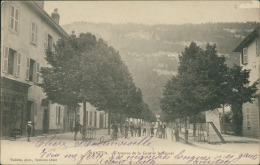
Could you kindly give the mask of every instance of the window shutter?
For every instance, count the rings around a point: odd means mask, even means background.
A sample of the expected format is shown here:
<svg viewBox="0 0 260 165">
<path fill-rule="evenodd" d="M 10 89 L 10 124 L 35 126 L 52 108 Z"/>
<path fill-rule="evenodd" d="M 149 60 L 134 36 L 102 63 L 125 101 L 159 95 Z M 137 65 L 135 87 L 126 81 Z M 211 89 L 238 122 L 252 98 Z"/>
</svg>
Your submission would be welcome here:
<svg viewBox="0 0 260 165">
<path fill-rule="evenodd" d="M 30 66 L 30 58 L 27 57 L 27 65 L 26 76 L 26 80 L 29 80 L 29 76 Z"/>
<path fill-rule="evenodd" d="M 36 63 L 36 82 L 39 83 L 40 79 L 40 74 L 39 72 L 40 68 L 40 64 L 38 63 Z"/>
<path fill-rule="evenodd" d="M 56 124 L 58 124 L 58 106 L 56 106 Z"/>
<path fill-rule="evenodd" d="M 38 28 L 37 24 L 35 24 L 35 43 L 37 46 L 37 28 Z"/>
<path fill-rule="evenodd" d="M 20 77 L 20 72 L 21 58 L 21 54 L 19 53 L 17 53 L 17 65 L 16 70 L 17 68 L 16 72 L 16 76 L 19 77 Z"/>
<path fill-rule="evenodd" d="M 9 47 L 6 47 L 5 45 L 4 50 L 4 59 L 3 72 L 7 73 L 8 67 L 8 59 L 9 51 Z"/>
<path fill-rule="evenodd" d="M 48 34 L 45 32 L 44 46 L 44 50 L 45 52 L 48 46 Z"/>
<path fill-rule="evenodd" d="M 247 48 L 244 48 L 243 51 L 243 64 L 247 64 L 248 62 L 248 54 L 247 50 L 248 52 Z"/>
</svg>

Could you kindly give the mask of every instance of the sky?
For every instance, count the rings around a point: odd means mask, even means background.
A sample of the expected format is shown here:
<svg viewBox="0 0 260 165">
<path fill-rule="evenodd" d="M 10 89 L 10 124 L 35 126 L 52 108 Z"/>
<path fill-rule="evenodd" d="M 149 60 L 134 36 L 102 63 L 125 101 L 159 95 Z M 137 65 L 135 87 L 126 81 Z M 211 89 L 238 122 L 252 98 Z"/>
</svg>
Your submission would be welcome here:
<svg viewBox="0 0 260 165">
<path fill-rule="evenodd" d="M 45 1 L 44 9 L 50 14 L 53 12 L 54 8 L 57 8 L 60 15 L 60 25 L 63 25 L 82 21 L 98 23 L 110 23 L 114 24 L 127 23 L 162 24 L 179 24 L 192 23 L 197 24 L 209 22 L 240 22 L 255 21 L 259 22 L 259 1 Z"/>
</svg>

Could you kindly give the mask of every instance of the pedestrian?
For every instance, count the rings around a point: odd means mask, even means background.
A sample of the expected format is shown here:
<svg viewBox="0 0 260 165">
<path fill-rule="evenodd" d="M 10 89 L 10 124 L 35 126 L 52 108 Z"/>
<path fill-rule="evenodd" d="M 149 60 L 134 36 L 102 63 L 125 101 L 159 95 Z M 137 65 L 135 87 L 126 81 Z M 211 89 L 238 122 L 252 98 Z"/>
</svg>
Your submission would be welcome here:
<svg viewBox="0 0 260 165">
<path fill-rule="evenodd" d="M 145 124 L 143 127 L 143 136 L 146 136 L 146 132 L 147 126 Z"/>
<path fill-rule="evenodd" d="M 149 123 L 146 128 L 147 128 L 147 137 L 150 137 L 151 136 L 151 132 L 150 125 Z"/>
<path fill-rule="evenodd" d="M 134 128 L 135 132 L 135 138 L 137 136 L 138 132 L 138 128 L 135 124 Z"/>
<path fill-rule="evenodd" d="M 178 124 L 176 124 L 175 129 L 175 142 L 179 142 L 179 128 Z"/>
<path fill-rule="evenodd" d="M 132 122 L 131 123 L 130 128 L 131 136 L 133 137 L 134 126 Z"/>
<path fill-rule="evenodd" d="M 151 135 L 153 138 L 154 134 L 154 128 L 152 124 L 151 129 Z"/>
<path fill-rule="evenodd" d="M 166 132 L 167 128 L 166 130 L 166 124 L 164 122 L 162 125 L 162 133 L 163 139 L 167 139 L 167 130 Z"/>
<path fill-rule="evenodd" d="M 113 132 L 113 138 L 112 136 L 113 140 L 117 140 L 118 127 L 117 124 L 114 123 L 111 128 L 112 128 Z"/>
<path fill-rule="evenodd" d="M 30 142 L 30 138 L 32 130 L 32 122 L 30 121 L 28 121 L 26 128 L 27 132 L 27 136 L 28 138 L 27 142 Z"/>
<path fill-rule="evenodd" d="M 76 141 L 77 133 L 79 132 L 80 128 L 81 127 L 83 126 L 79 123 L 79 119 L 78 121 L 76 121 L 74 129 L 75 133 L 74 137 L 74 141 Z"/>
<path fill-rule="evenodd" d="M 129 137 L 128 136 L 128 131 L 129 127 L 127 123 L 125 125 L 125 138 Z"/>
<path fill-rule="evenodd" d="M 138 137 L 142 136 L 141 135 L 141 125 L 139 123 L 138 130 Z"/>
<path fill-rule="evenodd" d="M 171 133 L 172 141 L 174 141 L 175 131 L 175 127 L 174 124 L 171 130 Z"/>
</svg>

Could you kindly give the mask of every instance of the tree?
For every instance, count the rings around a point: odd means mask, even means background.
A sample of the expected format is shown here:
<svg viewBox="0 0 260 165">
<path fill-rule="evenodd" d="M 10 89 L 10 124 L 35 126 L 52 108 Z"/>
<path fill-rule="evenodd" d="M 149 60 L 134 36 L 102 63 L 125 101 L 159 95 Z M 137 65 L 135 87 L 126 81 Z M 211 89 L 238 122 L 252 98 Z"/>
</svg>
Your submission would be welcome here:
<svg viewBox="0 0 260 165">
<path fill-rule="evenodd" d="M 161 106 L 164 111 L 179 117 L 191 116 L 195 116 L 204 111 L 211 110 L 221 107 L 223 103 L 222 97 L 224 94 L 220 92 L 221 86 L 225 81 L 228 69 L 225 63 L 225 57 L 218 57 L 216 49 L 216 45 L 207 45 L 205 50 L 201 49 L 195 42 L 192 42 L 189 47 L 186 47 L 184 52 L 179 56 L 179 61 L 178 74 L 172 78 L 172 80 L 168 81 L 165 88 L 161 102 Z M 195 128 L 194 131 L 195 134 Z"/>
<path fill-rule="evenodd" d="M 259 78 L 255 83 L 254 81 L 250 87 L 249 85 L 250 81 L 248 80 L 250 75 L 250 70 L 243 70 L 241 66 L 239 66 L 235 65 L 234 67 L 229 69 L 229 80 L 227 85 L 231 90 L 232 88 L 232 92 L 229 93 L 228 98 L 228 104 L 232 106 L 231 108 L 233 115 L 233 123 L 234 121 L 236 127 L 235 132 L 236 135 L 242 135 L 242 126 L 243 120 L 242 105 L 247 102 L 248 102 L 252 103 L 255 98 L 260 97 L 256 95 L 257 89 L 258 91 L 257 85 L 259 82 Z"/>
</svg>

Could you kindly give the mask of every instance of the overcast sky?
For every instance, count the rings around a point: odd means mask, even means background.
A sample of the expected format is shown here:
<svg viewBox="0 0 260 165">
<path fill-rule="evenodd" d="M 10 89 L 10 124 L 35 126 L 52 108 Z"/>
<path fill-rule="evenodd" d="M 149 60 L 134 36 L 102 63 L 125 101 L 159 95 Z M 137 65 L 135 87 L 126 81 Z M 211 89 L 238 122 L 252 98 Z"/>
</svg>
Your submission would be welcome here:
<svg viewBox="0 0 260 165">
<path fill-rule="evenodd" d="M 134 23 L 157 24 L 175 24 L 194 23 L 217 22 L 238 22 L 255 21 L 259 22 L 259 1 L 101 1 L 103 2 L 97 1 L 46 1 L 44 8 L 50 15 L 56 7 L 60 15 L 60 24 L 62 25 L 77 22 L 85 21 L 99 23 L 127 23 L 129 22 Z"/>
</svg>

